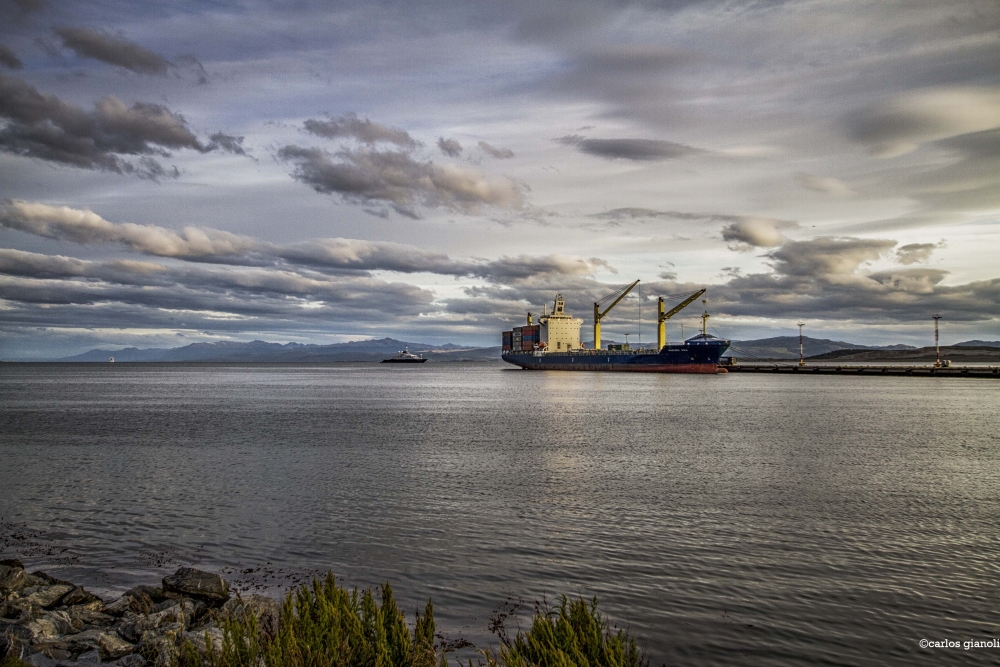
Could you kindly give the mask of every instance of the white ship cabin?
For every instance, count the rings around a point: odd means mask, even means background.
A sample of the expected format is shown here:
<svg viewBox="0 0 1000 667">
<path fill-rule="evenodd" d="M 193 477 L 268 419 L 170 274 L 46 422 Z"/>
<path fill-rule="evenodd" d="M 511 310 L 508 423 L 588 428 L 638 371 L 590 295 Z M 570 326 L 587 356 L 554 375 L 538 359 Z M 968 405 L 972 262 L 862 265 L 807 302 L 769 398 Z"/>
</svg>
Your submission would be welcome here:
<svg viewBox="0 0 1000 667">
<path fill-rule="evenodd" d="M 552 313 L 544 313 L 539 319 L 540 330 L 539 334 L 540 342 L 545 344 L 545 350 L 552 352 L 557 352 L 581 349 L 580 338 L 580 330 L 583 320 L 579 318 L 574 318 L 565 311 L 564 299 L 561 294 L 556 294 Z"/>
</svg>

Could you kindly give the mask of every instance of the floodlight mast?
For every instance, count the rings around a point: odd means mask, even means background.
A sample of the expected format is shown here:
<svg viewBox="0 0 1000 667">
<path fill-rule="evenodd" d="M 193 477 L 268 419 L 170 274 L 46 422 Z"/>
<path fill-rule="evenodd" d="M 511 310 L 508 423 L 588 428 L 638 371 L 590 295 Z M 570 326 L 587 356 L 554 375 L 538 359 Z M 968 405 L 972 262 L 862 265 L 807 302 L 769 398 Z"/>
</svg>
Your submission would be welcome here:
<svg viewBox="0 0 1000 667">
<path fill-rule="evenodd" d="M 803 323 L 798 323 L 799 331 L 799 349 L 800 355 L 799 362 L 798 366 L 804 366 L 803 341 L 803 336 L 802 329 L 804 325 Z"/>
<path fill-rule="evenodd" d="M 935 331 L 935 341 L 936 355 L 935 368 L 939 368 L 942 366 L 940 353 L 939 338 L 939 320 L 943 318 L 940 314 L 936 314 L 931 316 L 934 321 Z"/>
</svg>

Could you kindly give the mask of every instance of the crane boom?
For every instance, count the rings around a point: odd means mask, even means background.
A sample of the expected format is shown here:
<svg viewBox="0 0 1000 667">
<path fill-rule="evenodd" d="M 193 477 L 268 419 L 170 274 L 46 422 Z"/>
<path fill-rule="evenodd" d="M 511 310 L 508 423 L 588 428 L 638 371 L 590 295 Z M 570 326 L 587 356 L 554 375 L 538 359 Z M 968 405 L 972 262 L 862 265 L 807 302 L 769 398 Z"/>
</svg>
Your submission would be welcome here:
<svg viewBox="0 0 1000 667">
<path fill-rule="evenodd" d="M 622 290 L 618 290 L 621 292 L 603 312 L 601 310 L 601 302 L 607 300 L 609 297 L 614 296 L 615 292 L 598 302 L 594 302 L 594 349 L 601 349 L 601 334 L 600 323 L 603 318 L 613 308 L 639 284 L 640 280 L 637 280 Z"/>
<path fill-rule="evenodd" d="M 661 350 L 666 344 L 666 329 L 665 322 L 673 316 L 692 303 L 705 293 L 707 289 L 702 289 L 692 294 L 668 311 L 664 311 L 664 298 L 660 297 L 658 301 L 658 307 L 659 311 L 658 318 L 658 349 Z"/>
</svg>

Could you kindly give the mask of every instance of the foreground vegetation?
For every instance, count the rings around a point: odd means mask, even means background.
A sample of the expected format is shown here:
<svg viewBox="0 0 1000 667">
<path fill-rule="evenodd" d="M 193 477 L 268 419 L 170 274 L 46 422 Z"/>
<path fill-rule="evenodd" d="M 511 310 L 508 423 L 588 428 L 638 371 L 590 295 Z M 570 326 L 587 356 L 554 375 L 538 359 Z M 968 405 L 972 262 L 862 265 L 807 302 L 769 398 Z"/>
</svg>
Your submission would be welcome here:
<svg viewBox="0 0 1000 667">
<path fill-rule="evenodd" d="M 450 648 L 442 641 L 435 643 L 435 621 L 430 600 L 411 629 L 394 599 L 389 583 L 378 588 L 378 602 L 372 590 L 346 590 L 329 573 L 324 580 L 292 590 L 284 600 L 277 623 L 248 614 L 223 620 L 221 645 L 207 641 L 208 649 L 199 651 L 190 641 L 183 644 L 178 659 L 179 667 L 447 667 Z M 648 665 L 630 632 L 613 629 L 597 610 L 596 601 L 562 599 L 557 607 L 537 606 L 530 628 L 509 638 L 501 623 L 495 629 L 500 639 L 499 650 L 479 650 L 479 667 L 644 667 Z"/>
</svg>

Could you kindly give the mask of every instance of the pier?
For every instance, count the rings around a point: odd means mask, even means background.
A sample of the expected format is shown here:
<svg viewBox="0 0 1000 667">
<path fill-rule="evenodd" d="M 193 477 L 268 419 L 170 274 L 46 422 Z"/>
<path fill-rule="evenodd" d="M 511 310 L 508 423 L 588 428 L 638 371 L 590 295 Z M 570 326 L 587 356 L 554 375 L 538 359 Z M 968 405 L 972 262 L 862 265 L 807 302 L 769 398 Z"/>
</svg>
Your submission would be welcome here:
<svg viewBox="0 0 1000 667">
<path fill-rule="evenodd" d="M 796 363 L 741 363 L 719 366 L 729 372 L 760 373 L 802 374 L 899 376 L 922 377 L 959 377 L 1000 379 L 1000 366 L 947 366 L 937 367 L 930 365 L 911 366 L 895 365 L 823 365 L 819 364 L 809 365 L 800 365 Z"/>
</svg>

